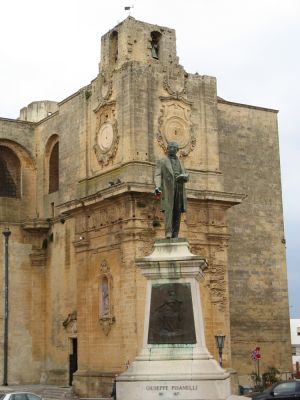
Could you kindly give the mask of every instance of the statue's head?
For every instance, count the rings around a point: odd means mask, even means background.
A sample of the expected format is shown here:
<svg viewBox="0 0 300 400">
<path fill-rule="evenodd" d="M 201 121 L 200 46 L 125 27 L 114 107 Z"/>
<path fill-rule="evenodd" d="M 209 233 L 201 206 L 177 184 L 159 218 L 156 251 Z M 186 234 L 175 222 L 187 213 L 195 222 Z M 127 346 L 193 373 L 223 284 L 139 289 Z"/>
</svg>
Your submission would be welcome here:
<svg viewBox="0 0 300 400">
<path fill-rule="evenodd" d="M 179 147 L 177 143 L 178 142 L 172 141 L 168 143 L 167 148 L 167 154 L 171 156 L 175 156 L 179 149 Z"/>
</svg>

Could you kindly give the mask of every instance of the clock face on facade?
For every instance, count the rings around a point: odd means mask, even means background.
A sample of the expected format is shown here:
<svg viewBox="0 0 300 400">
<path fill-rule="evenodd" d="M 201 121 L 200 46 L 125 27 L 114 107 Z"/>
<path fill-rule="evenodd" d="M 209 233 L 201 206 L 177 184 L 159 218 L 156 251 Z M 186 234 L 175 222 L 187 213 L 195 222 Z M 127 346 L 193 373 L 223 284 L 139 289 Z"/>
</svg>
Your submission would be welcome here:
<svg viewBox="0 0 300 400">
<path fill-rule="evenodd" d="M 177 142 L 180 148 L 184 147 L 188 144 L 189 140 L 189 133 L 188 124 L 183 120 L 177 117 L 171 117 L 165 124 L 165 134 L 167 142 L 169 142 L 173 141 Z"/>
<path fill-rule="evenodd" d="M 114 134 L 112 125 L 108 121 L 101 126 L 101 127 L 98 133 L 97 138 L 97 142 L 100 149 L 104 153 L 110 150 L 112 146 L 114 139 Z"/>
</svg>

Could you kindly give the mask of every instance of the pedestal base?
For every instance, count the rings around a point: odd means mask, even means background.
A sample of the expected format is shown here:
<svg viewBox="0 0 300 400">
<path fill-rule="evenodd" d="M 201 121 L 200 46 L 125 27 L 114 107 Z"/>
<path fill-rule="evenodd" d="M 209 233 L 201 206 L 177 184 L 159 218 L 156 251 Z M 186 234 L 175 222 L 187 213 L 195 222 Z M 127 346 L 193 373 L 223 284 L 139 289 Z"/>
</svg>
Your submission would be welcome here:
<svg viewBox="0 0 300 400">
<path fill-rule="evenodd" d="M 191 400 L 206 400 L 227 399 L 230 395 L 230 375 L 222 369 L 214 359 L 209 359 L 205 360 L 172 360 L 150 361 L 134 361 L 128 370 L 119 376 L 117 380 L 117 398 L 124 400 L 168 400 L 172 399 Z"/>
<path fill-rule="evenodd" d="M 137 260 L 137 264 L 141 269 L 144 276 L 148 279 L 145 315 L 145 327 L 143 348 L 129 368 L 117 378 L 117 400 L 124 400 L 228 400 L 238 396 L 231 396 L 230 374 L 220 367 L 219 363 L 213 359 L 205 345 L 204 326 L 198 280 L 202 277 L 207 265 L 205 258 L 190 253 L 188 242 L 184 239 L 165 239 L 155 241 L 153 253 L 147 257 Z"/>
</svg>

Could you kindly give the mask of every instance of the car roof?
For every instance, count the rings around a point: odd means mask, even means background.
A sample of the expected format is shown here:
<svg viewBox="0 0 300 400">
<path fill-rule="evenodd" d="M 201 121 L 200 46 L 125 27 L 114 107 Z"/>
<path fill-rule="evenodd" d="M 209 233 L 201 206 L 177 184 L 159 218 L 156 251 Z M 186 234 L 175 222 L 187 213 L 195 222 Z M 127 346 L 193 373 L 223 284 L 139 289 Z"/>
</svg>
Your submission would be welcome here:
<svg viewBox="0 0 300 400">
<path fill-rule="evenodd" d="M 31 392 L 25 391 L 14 391 L 16 390 L 13 391 L 1 392 L 0 395 L 13 394 L 31 394 L 36 396 L 41 397 L 41 395 Z"/>
</svg>

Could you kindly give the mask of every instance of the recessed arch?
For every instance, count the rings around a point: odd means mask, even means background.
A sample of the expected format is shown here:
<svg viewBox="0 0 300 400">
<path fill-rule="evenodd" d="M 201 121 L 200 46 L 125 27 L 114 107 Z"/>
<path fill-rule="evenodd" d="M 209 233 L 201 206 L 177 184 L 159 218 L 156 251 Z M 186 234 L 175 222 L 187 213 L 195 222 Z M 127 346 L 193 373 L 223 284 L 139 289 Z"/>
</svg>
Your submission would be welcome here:
<svg viewBox="0 0 300 400">
<path fill-rule="evenodd" d="M 10 148 L 6 146 L 0 144 L 0 197 L 21 197 L 21 163 L 19 158 L 15 152 Z"/>
<path fill-rule="evenodd" d="M 56 192 L 59 188 L 59 142 L 56 142 L 52 149 L 49 160 L 49 193 Z"/>
<path fill-rule="evenodd" d="M 152 58 L 157 59 L 159 59 L 160 51 L 160 42 L 162 35 L 160 32 L 156 31 L 152 31 L 151 34 L 151 52 Z"/>
<path fill-rule="evenodd" d="M 118 58 L 118 33 L 117 31 L 113 31 L 110 36 L 110 52 L 109 50 L 110 58 L 110 64 L 113 65 L 115 64 Z"/>
<path fill-rule="evenodd" d="M 54 134 L 49 139 L 47 143 L 45 152 L 46 170 L 47 180 L 46 178 L 47 186 L 47 191 L 49 194 L 55 192 L 59 190 L 59 139 L 58 135 Z"/>
<path fill-rule="evenodd" d="M 21 169 L 25 168 L 34 169 L 36 168 L 36 164 L 34 159 L 31 154 L 30 151 L 20 144 L 14 141 L 6 139 L 0 139 L 0 146 L 3 146 L 9 148 L 17 156 L 21 163 Z"/>
</svg>

